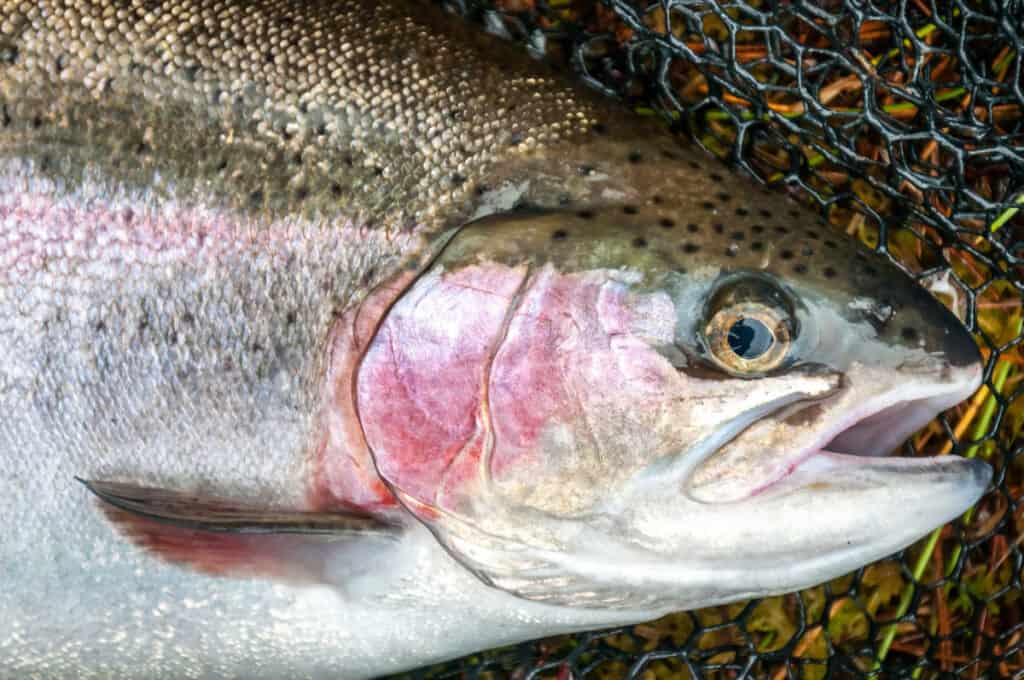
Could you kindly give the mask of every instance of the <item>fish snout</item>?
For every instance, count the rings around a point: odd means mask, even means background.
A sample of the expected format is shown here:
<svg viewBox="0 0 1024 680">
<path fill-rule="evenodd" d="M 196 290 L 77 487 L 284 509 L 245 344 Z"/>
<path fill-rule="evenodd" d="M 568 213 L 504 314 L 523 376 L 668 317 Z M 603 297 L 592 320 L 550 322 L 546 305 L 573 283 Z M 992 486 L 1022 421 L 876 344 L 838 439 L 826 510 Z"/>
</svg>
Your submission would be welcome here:
<svg viewBox="0 0 1024 680">
<path fill-rule="evenodd" d="M 892 312 L 880 332 L 881 339 L 891 344 L 922 352 L 934 359 L 940 359 L 947 366 L 959 369 L 982 365 L 982 357 L 977 344 L 961 319 L 926 289 L 908 277 L 902 271 L 898 276 L 908 278 L 907 282 L 882 280 L 878 282 L 878 298 L 890 305 Z"/>
</svg>

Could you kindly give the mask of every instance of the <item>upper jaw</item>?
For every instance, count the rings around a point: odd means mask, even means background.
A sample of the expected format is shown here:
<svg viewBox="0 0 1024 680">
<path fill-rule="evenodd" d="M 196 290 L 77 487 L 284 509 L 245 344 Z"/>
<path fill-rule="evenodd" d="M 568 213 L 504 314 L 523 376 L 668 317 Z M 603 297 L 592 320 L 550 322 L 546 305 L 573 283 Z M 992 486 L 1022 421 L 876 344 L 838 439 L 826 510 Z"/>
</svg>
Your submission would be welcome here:
<svg viewBox="0 0 1024 680">
<path fill-rule="evenodd" d="M 962 367 L 949 367 L 943 372 L 947 379 L 937 382 L 901 386 L 885 391 L 842 418 L 824 432 L 813 445 L 802 451 L 790 469 L 793 470 L 815 456 L 842 457 L 849 463 L 866 466 L 878 463 L 870 459 L 884 457 L 939 414 L 971 396 L 981 384 L 982 370 L 981 365 L 969 365 Z M 905 469 L 913 468 L 916 460 L 921 467 L 927 466 L 927 459 L 914 458 L 898 464 Z"/>
<path fill-rule="evenodd" d="M 881 395 L 863 417 L 854 419 L 823 448 L 839 453 L 858 455 L 885 455 L 930 421 L 938 414 L 970 397 L 981 386 L 982 368 L 977 363 L 965 367 L 948 367 L 949 380 L 919 389 L 896 390 L 892 393 Z"/>
<path fill-rule="evenodd" d="M 802 402 L 751 425 L 740 435 L 724 446 L 687 480 L 686 495 L 692 500 L 704 503 L 735 502 L 770 491 L 812 457 L 823 454 L 845 454 L 855 457 L 858 464 L 867 465 L 890 452 L 944 410 L 966 399 L 980 386 L 982 374 L 981 366 L 975 364 L 959 367 L 944 364 L 941 370 L 931 369 L 920 374 L 877 367 L 856 367 L 849 374 L 858 376 L 855 382 L 847 381 L 838 392 L 821 399 Z"/>
</svg>

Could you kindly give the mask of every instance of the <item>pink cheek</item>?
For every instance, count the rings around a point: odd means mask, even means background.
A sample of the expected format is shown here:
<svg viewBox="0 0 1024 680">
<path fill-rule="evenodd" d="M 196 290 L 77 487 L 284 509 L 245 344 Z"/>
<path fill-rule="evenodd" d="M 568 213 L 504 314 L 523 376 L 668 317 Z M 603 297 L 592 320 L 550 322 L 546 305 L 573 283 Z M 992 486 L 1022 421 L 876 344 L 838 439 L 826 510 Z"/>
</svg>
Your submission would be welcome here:
<svg viewBox="0 0 1024 680">
<path fill-rule="evenodd" d="M 549 462 L 540 457 L 562 453 L 546 450 L 541 440 L 544 429 L 553 425 L 562 428 L 572 439 L 591 440 L 594 419 L 627 416 L 632 411 L 656 408 L 677 385 L 678 375 L 645 341 L 630 334 L 634 301 L 627 299 L 620 288 L 564 276 L 543 278 L 532 287 L 510 325 L 507 335 L 495 359 L 490 382 L 491 412 L 497 446 L 489 462 L 491 475 L 499 480 L 514 469 L 542 468 Z"/>
<path fill-rule="evenodd" d="M 563 275 L 544 269 L 523 285 L 524 271 L 491 264 L 423 278 L 394 305 L 372 342 L 359 371 L 356 390 L 360 421 L 381 476 L 420 506 L 415 511 L 428 514 L 432 507 L 456 511 L 465 499 L 478 495 L 482 481 L 542 474 L 551 462 L 545 458 L 567 453 L 545 449 L 545 433 L 554 426 L 573 439 L 590 437 L 588 420 L 646 407 L 647 396 L 658 398 L 672 373 L 645 341 L 630 335 L 632 300 L 603 276 Z"/>
<path fill-rule="evenodd" d="M 432 504 L 445 487 L 459 487 L 474 468 L 482 447 L 473 445 L 485 392 L 485 375 L 490 362 L 493 344 L 500 336 L 507 309 L 524 276 L 523 269 L 469 267 L 449 275 L 422 279 L 392 308 L 373 341 L 358 373 L 357 388 L 360 421 L 382 476 L 414 499 Z"/>
</svg>

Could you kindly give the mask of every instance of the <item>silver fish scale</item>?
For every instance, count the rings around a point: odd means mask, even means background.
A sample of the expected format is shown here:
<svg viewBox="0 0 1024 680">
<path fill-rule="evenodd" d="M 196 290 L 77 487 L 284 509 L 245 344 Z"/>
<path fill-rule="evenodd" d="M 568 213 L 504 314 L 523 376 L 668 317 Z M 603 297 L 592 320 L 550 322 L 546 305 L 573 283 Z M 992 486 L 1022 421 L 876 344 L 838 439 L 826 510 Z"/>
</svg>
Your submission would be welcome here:
<svg viewBox="0 0 1024 680">
<path fill-rule="evenodd" d="M 390 2 L 228 2 L 133 3 L 129 2 L 5 3 L 0 9 L 0 42 L 9 56 L 0 66 L 0 100 L 4 110 L 0 153 L 31 155 L 69 145 L 87 156 L 70 167 L 63 153 L 47 159 L 54 174 L 75 177 L 83 162 L 96 166 L 112 178 L 193 199 L 198 188 L 235 208 L 347 214 L 409 227 L 441 211 L 467 211 L 475 180 L 497 164 L 580 135 L 608 111 L 539 64 L 524 67 L 523 54 L 464 28 L 458 41 L 440 34 L 436 7 L 401 8 Z M 507 77 L 501 60 L 512 60 L 521 76 Z"/>
</svg>

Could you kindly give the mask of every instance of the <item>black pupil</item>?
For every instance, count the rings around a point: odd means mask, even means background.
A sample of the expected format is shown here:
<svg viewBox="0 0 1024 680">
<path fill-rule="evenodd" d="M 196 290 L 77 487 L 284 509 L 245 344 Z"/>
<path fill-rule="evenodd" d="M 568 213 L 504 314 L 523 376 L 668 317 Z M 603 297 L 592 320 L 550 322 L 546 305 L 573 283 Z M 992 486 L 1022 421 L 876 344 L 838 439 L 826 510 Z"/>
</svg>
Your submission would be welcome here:
<svg viewBox="0 0 1024 680">
<path fill-rule="evenodd" d="M 765 324 L 755 318 L 742 318 L 733 324 L 729 330 L 728 337 L 729 345 L 736 355 L 747 360 L 752 360 L 761 356 L 769 350 L 774 342 L 774 338 L 771 332 Z"/>
</svg>

